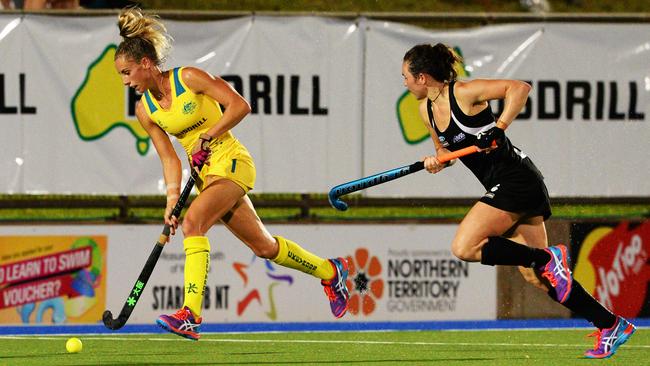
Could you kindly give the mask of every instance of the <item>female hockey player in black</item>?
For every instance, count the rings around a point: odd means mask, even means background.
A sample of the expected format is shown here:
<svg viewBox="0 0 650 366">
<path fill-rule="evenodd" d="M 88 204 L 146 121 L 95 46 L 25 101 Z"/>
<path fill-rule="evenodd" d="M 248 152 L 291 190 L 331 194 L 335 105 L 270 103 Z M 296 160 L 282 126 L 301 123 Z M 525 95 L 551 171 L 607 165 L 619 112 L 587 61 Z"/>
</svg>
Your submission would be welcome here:
<svg viewBox="0 0 650 366">
<path fill-rule="evenodd" d="M 625 319 L 613 314 L 591 296 L 572 277 L 569 265 L 569 254 L 565 245 L 548 246 L 544 221 L 551 216 L 549 199 L 542 175 L 525 153 L 513 145 L 504 132 L 524 107 L 531 87 L 525 82 L 514 80 L 479 79 L 459 82 L 454 66 L 461 60 L 448 46 L 439 43 L 434 46 L 427 44 L 416 45 L 405 54 L 402 67 L 405 87 L 420 101 L 420 114 L 435 144 L 436 154 L 457 150 L 472 145 L 480 147 L 483 152 L 460 158 L 461 162 L 478 178 L 487 191 L 470 210 L 460 224 L 452 243 L 452 252 L 460 259 L 490 265 L 516 265 L 527 281 L 544 290 L 556 301 L 585 318 L 597 327 L 595 348 L 584 353 L 587 358 L 608 358 L 635 332 L 635 327 Z M 439 163 L 435 156 L 428 156 L 424 158 L 425 168 L 431 173 L 436 173 L 450 165 Z M 497 119 L 493 114 L 488 101 L 502 98 L 505 106 Z"/>
</svg>

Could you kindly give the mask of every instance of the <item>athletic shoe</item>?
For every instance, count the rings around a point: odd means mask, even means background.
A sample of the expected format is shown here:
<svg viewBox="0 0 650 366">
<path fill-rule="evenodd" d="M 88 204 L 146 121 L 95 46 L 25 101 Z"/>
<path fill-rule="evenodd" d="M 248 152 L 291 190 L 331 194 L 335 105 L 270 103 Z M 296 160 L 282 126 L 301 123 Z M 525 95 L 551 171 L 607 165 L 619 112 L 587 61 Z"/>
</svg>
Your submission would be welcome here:
<svg viewBox="0 0 650 366">
<path fill-rule="evenodd" d="M 329 259 L 329 261 L 335 269 L 335 276 L 329 281 L 322 280 L 321 283 L 324 287 L 324 291 L 329 300 L 332 313 L 337 318 L 341 318 L 346 312 L 348 308 L 349 294 L 346 284 L 348 273 L 348 264 L 346 259 L 342 258 L 335 259 Z"/>
<path fill-rule="evenodd" d="M 550 262 L 538 268 L 542 276 L 548 280 L 555 291 L 556 300 L 560 303 L 564 303 L 567 299 L 572 289 L 572 274 L 569 268 L 570 260 L 566 246 L 562 244 L 544 249 L 551 257 Z"/>
<path fill-rule="evenodd" d="M 588 336 L 596 337 L 594 349 L 586 351 L 584 355 L 587 358 L 596 358 L 601 359 L 611 357 L 621 345 L 625 343 L 635 331 L 636 327 L 621 316 L 617 316 L 615 324 L 610 329 L 599 329 Z"/>
<path fill-rule="evenodd" d="M 157 324 L 164 329 L 168 331 L 191 340 L 199 341 L 200 335 L 200 325 L 203 318 L 196 319 L 188 307 L 186 305 L 175 313 L 171 315 L 161 315 L 157 320 Z"/>
</svg>

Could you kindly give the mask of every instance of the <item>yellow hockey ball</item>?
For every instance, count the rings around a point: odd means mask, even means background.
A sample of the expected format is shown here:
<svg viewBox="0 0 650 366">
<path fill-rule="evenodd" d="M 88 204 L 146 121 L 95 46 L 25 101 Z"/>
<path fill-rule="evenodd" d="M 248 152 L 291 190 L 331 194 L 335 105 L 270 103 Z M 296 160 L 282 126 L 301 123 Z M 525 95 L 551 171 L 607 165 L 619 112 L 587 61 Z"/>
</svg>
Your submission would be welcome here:
<svg viewBox="0 0 650 366">
<path fill-rule="evenodd" d="M 82 343 L 80 339 L 75 337 L 71 338 L 69 338 L 66 343 L 66 349 L 68 353 L 79 353 L 82 349 Z"/>
</svg>

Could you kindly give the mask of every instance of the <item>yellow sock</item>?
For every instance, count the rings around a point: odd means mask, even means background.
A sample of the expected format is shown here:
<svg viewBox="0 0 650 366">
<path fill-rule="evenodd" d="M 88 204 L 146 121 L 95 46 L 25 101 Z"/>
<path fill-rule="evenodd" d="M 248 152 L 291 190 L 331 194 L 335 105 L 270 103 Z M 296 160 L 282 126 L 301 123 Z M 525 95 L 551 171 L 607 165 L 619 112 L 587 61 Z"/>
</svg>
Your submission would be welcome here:
<svg viewBox="0 0 650 366">
<path fill-rule="evenodd" d="M 184 273 L 184 306 L 188 307 L 196 317 L 200 316 L 202 308 L 202 304 L 210 261 L 210 245 L 207 237 L 203 236 L 186 237 L 183 242 L 186 255 Z"/>
<path fill-rule="evenodd" d="M 280 236 L 274 236 L 279 245 L 279 250 L 278 255 L 271 260 L 280 265 L 290 268 L 295 269 L 314 276 L 323 280 L 329 280 L 333 278 L 335 273 L 333 267 L 329 261 L 318 256 L 304 249 L 294 242 Z"/>
</svg>

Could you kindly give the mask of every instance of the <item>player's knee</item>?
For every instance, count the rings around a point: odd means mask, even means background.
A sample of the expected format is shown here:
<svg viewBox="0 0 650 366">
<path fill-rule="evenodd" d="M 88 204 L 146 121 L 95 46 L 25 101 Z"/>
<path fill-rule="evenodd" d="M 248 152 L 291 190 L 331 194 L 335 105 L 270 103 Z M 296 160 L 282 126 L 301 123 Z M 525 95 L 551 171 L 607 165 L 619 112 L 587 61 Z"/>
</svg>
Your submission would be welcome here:
<svg viewBox="0 0 650 366">
<path fill-rule="evenodd" d="M 181 228 L 184 236 L 186 237 L 193 236 L 202 236 L 207 232 L 201 228 L 202 226 L 200 221 L 194 219 L 194 217 L 188 214 L 183 220 Z"/>
</svg>

